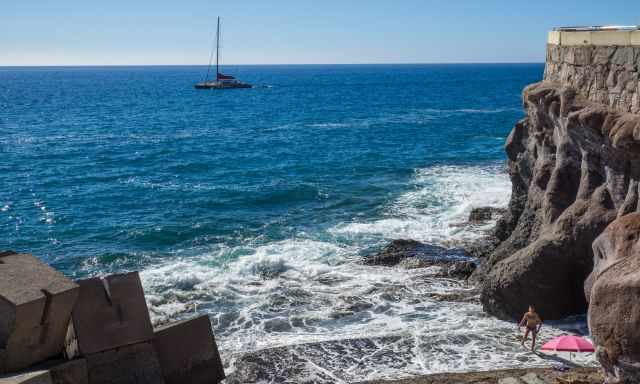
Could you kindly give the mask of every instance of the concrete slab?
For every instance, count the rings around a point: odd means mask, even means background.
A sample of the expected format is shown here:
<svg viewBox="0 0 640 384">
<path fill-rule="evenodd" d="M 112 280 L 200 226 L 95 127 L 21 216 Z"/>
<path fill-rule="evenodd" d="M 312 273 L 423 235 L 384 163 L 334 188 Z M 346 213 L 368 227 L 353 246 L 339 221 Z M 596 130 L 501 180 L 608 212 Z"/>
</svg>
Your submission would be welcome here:
<svg viewBox="0 0 640 384">
<path fill-rule="evenodd" d="M 561 44 L 561 32 L 557 31 L 549 31 L 548 34 L 548 44 L 557 45 Z"/>
<path fill-rule="evenodd" d="M 89 380 L 89 384 L 164 384 L 162 372 L 157 357 L 156 353 L 151 343 L 140 343 L 124 347 L 96 353 L 86 357 Z"/>
<path fill-rule="evenodd" d="M 591 32 L 560 32 L 561 36 L 560 37 L 561 45 L 566 46 L 577 45 L 575 46 L 586 45 L 591 45 Z"/>
<path fill-rule="evenodd" d="M 0 373 L 5 372 L 17 371 L 62 352 L 65 336 L 73 307 L 78 296 L 79 290 L 78 286 L 62 274 L 32 255 L 8 251 L 0 253 Z"/>
<path fill-rule="evenodd" d="M 640 46 L 640 31 L 632 31 L 630 34 L 630 44 L 632 45 L 636 45 Z"/>
<path fill-rule="evenodd" d="M 158 356 L 166 384 L 176 384 L 189 383 L 193 384 L 208 383 L 217 383 L 225 378 L 224 370 L 215 341 L 208 316 L 201 316 L 196 318 L 167 325 L 156 329 L 153 344 Z"/>
<path fill-rule="evenodd" d="M 45 371 L 49 374 L 52 384 L 88 384 L 88 376 L 86 363 L 86 359 L 75 359 L 73 360 L 57 359 L 48 360 L 29 368 L 26 372 L 41 372 Z"/>
<path fill-rule="evenodd" d="M 24 373 L 19 373 L 10 375 L 0 376 L 0 384 L 54 384 L 49 373 L 47 370 L 40 370 L 38 371 L 32 371 Z"/>
<path fill-rule="evenodd" d="M 53 384 L 88 384 L 88 373 L 86 359 L 74 359 L 76 360 L 62 361 L 50 367 L 49 370 Z"/>
<path fill-rule="evenodd" d="M 80 292 L 77 303 L 73 311 L 73 324 L 80 354 L 85 356 L 91 354 L 132 344 L 149 341 L 153 338 L 153 329 L 151 324 L 142 286 L 137 272 L 107 276 L 104 280 L 97 278 L 78 281 Z"/>
<path fill-rule="evenodd" d="M 591 34 L 591 44 L 598 46 L 621 46 L 630 45 L 630 41 L 631 31 L 592 31 Z"/>
</svg>

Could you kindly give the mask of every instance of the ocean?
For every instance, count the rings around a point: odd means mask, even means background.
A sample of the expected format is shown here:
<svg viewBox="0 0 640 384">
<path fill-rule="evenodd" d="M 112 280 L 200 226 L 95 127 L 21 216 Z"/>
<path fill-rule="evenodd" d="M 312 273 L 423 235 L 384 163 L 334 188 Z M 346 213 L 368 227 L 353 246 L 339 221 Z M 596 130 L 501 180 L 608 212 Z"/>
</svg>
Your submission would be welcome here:
<svg viewBox="0 0 640 384">
<path fill-rule="evenodd" d="M 0 68 L 0 248 L 34 253 L 74 279 L 139 269 L 155 324 L 200 314 L 209 314 L 223 358 L 232 372 L 235 356 L 269 347 L 396 336 L 413 341 L 412 352 L 400 365 L 372 359 L 346 374 L 345 381 L 434 372 L 543 364 L 544 360 L 519 348 L 515 325 L 484 316 L 478 304 L 445 302 L 430 299 L 428 293 L 470 289 L 460 281 L 435 278 L 425 269 L 409 270 L 361 265 L 360 258 L 395 239 L 414 239 L 438 245 L 477 238 L 492 225 L 474 226 L 464 224 L 472 207 L 505 207 L 511 194 L 503 144 L 514 123 L 524 116 L 520 96 L 523 86 L 542 79 L 544 64 L 463 64 L 459 65 L 363 65 L 231 66 L 224 70 L 257 86 L 251 89 L 219 91 L 194 90 L 193 84 L 204 77 L 205 67 L 60 67 Z"/>
</svg>

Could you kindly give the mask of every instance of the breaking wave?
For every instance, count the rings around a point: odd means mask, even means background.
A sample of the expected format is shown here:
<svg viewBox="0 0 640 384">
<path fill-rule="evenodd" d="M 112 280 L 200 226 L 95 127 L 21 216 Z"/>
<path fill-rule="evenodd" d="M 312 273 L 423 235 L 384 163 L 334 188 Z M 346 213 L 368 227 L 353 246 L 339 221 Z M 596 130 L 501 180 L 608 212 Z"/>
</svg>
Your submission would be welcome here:
<svg viewBox="0 0 640 384">
<path fill-rule="evenodd" d="M 439 166 L 417 170 L 409 189 L 386 207 L 382 216 L 376 220 L 340 223 L 321 233 L 301 233 L 298 237 L 257 245 L 221 246 L 195 257 L 190 257 L 145 270 L 142 274 L 153 321 L 159 323 L 197 312 L 210 314 L 219 345 L 232 372 L 234 360 L 239 354 L 271 348 L 295 349 L 300 356 L 314 356 L 314 348 L 347 344 L 364 339 L 372 343 L 377 354 L 389 349 L 388 338 L 395 338 L 396 358 L 402 360 L 402 364 L 387 364 L 361 356 L 352 358 L 367 360 L 363 369 L 346 376 L 349 380 L 382 378 L 400 375 L 547 364 L 545 361 L 520 349 L 515 325 L 486 316 L 475 302 L 454 303 L 441 300 L 444 295 L 473 295 L 473 288 L 460 281 L 434 277 L 434 269 L 427 268 L 411 270 L 366 266 L 358 262 L 361 253 L 373 244 L 382 244 L 389 239 L 408 238 L 439 244 L 451 238 L 468 239 L 480 236 L 486 228 L 464 224 L 472 207 L 486 206 L 505 207 L 508 201 L 511 183 L 501 166 Z M 335 361 L 328 361 L 327 365 L 338 364 L 342 357 L 335 355 Z M 549 327 L 548 334 L 558 334 L 559 329 Z"/>
</svg>

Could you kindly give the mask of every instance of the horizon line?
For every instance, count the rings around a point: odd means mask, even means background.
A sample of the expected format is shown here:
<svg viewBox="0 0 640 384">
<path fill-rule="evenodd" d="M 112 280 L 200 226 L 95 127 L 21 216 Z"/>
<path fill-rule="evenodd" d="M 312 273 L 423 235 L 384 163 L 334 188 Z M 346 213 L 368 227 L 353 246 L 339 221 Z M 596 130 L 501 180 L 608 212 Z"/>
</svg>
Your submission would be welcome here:
<svg viewBox="0 0 640 384">
<path fill-rule="evenodd" d="M 544 64 L 544 61 L 479 61 L 475 62 L 471 61 L 467 62 L 462 61 L 460 62 L 414 62 L 380 63 L 376 62 L 362 63 L 272 63 L 246 64 L 227 64 L 221 65 L 221 67 L 238 66 L 318 66 L 327 65 L 346 66 L 369 65 L 462 65 L 485 64 Z M 207 64 L 24 64 L 18 65 L 4 64 L 0 64 L 0 68 L 35 68 L 76 67 L 207 67 Z"/>
</svg>

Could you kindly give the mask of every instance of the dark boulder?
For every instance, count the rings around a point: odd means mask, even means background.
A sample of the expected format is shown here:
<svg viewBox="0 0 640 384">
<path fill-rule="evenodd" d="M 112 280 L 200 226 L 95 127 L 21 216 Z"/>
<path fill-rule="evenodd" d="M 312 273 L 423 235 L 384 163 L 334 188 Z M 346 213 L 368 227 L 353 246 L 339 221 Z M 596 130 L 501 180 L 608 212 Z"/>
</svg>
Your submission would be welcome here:
<svg viewBox="0 0 640 384">
<path fill-rule="evenodd" d="M 596 357 L 609 375 L 623 383 L 640 383 L 640 213 L 633 213 L 619 218 L 606 228 L 593 244 L 595 267 L 585 285 L 585 290 L 590 303 L 588 315 L 590 331 L 597 348 Z"/>
<path fill-rule="evenodd" d="M 448 260 L 463 259 L 468 257 L 462 249 L 450 249 L 413 240 L 398 239 L 394 240 L 380 251 L 364 257 L 363 264 L 370 265 L 393 266 L 397 265 L 402 261 L 409 258 L 415 258 L 426 262 Z"/>
<path fill-rule="evenodd" d="M 445 268 L 446 272 L 446 276 L 450 277 L 461 278 L 465 279 L 471 275 L 475 271 L 476 267 L 476 263 L 472 261 L 455 261 L 447 264 Z"/>
<path fill-rule="evenodd" d="M 458 248 L 450 249 L 438 246 L 423 243 L 413 240 L 394 240 L 379 252 L 363 257 L 363 263 L 367 265 L 388 266 L 397 266 L 408 269 L 437 266 L 442 269 L 435 275 L 439 277 L 466 278 L 476 269 L 476 264 L 474 260 L 466 254 L 464 250 Z"/>
</svg>

